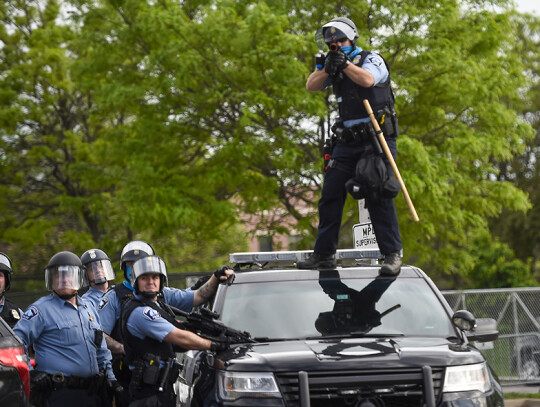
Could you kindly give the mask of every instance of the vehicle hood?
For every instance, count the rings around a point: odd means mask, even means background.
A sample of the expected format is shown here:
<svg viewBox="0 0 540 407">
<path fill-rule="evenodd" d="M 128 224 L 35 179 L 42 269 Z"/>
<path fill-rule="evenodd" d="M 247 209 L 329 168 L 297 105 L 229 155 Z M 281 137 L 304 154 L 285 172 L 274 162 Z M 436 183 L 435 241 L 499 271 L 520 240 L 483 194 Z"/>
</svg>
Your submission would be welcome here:
<svg viewBox="0 0 540 407">
<path fill-rule="evenodd" d="M 219 363 L 224 369 L 234 371 L 283 371 L 304 370 L 309 371 L 326 370 L 361 369 L 363 365 L 373 369 L 420 367 L 428 365 L 433 367 L 479 363 L 484 360 L 480 352 L 471 346 L 454 344 L 443 338 L 409 337 L 405 338 L 376 339 L 372 338 L 339 339 L 325 340 L 306 340 L 271 342 L 242 345 L 238 345 L 216 356 L 223 363 Z"/>
</svg>

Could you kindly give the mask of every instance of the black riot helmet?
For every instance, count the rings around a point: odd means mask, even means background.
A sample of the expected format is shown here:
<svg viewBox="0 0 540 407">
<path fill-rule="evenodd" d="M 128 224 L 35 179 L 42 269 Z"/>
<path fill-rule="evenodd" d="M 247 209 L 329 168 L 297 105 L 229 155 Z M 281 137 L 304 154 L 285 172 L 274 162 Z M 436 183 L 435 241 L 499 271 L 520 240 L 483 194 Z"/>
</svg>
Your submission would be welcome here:
<svg viewBox="0 0 540 407">
<path fill-rule="evenodd" d="M 86 276 L 83 270 L 81 261 L 79 257 L 73 253 L 68 251 L 61 251 L 52 257 L 45 269 L 45 278 L 46 288 L 51 291 L 54 291 L 59 288 L 57 287 L 58 281 L 68 280 L 67 284 L 64 282 L 62 288 L 77 290 L 87 285 Z"/>
<path fill-rule="evenodd" d="M 359 37 L 358 32 L 356 26 L 353 21 L 348 18 L 344 17 L 338 17 L 333 19 L 322 27 L 324 38 L 327 45 L 341 39 L 346 38 L 350 40 L 353 47 L 356 47 L 356 41 Z"/>
<path fill-rule="evenodd" d="M 0 272 L 4 273 L 5 279 L 5 286 L 4 290 L 0 293 L 0 299 L 2 298 L 4 293 L 9 290 L 11 284 L 11 280 L 13 273 L 12 262 L 10 258 L 4 253 L 0 251 Z"/>
<path fill-rule="evenodd" d="M 84 269 L 85 269 L 87 278 L 89 282 L 97 285 L 105 283 L 107 281 L 114 280 L 115 276 L 113 268 L 110 259 L 106 253 L 99 249 L 89 249 L 81 257 L 81 261 Z"/>
<path fill-rule="evenodd" d="M 132 241 L 125 245 L 123 249 L 121 255 L 120 264 L 122 271 L 123 269 L 125 279 L 129 282 L 131 279 L 131 270 L 127 268 L 126 262 L 134 262 L 139 259 L 144 257 L 153 255 L 155 254 L 153 249 L 147 242 L 136 240 L 137 241 Z"/>
</svg>

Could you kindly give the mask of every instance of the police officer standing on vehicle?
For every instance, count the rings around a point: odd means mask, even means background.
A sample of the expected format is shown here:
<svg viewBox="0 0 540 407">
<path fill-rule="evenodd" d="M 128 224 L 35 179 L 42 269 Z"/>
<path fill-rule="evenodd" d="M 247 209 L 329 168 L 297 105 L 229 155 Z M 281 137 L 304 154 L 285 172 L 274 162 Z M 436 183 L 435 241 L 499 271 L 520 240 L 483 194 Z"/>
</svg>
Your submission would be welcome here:
<svg viewBox="0 0 540 407">
<path fill-rule="evenodd" d="M 111 366 L 111 355 L 106 346 L 97 312 L 94 306 L 77 295 L 77 291 L 86 284 L 81 262 L 78 256 L 68 251 L 62 251 L 53 256 L 45 269 L 46 288 L 52 291 L 51 295 L 39 299 L 28 308 L 14 328 L 15 333 L 21 338 L 27 349 L 32 346 L 35 352 L 35 368 L 31 373 L 31 402 L 35 405 L 66 407 L 64 406 L 94 407 L 103 405 L 103 397 L 105 393 L 105 386 L 115 381 Z"/>
<path fill-rule="evenodd" d="M 0 315 L 8 324 L 12 329 L 19 320 L 20 320 L 22 312 L 15 304 L 5 298 L 5 292 L 9 290 L 13 273 L 12 263 L 10 258 L 4 253 L 0 252 Z"/>
<path fill-rule="evenodd" d="M 135 296 L 126 302 L 122 308 L 121 322 L 123 339 L 128 362 L 133 371 L 132 377 L 129 389 L 132 401 L 145 401 L 146 405 L 154 405 L 159 401 L 161 406 L 176 406 L 176 396 L 173 389 L 173 384 L 177 379 L 179 371 L 178 366 L 175 362 L 175 352 L 173 344 L 184 350 L 212 350 L 217 351 L 227 349 L 229 343 L 212 342 L 189 331 L 177 328 L 172 322 L 176 315 L 169 310 L 162 293 L 167 282 L 167 273 L 164 261 L 159 256 L 149 256 L 135 261 L 131 274 L 131 283 L 135 290 Z"/>
<path fill-rule="evenodd" d="M 347 195 L 346 182 L 354 176 L 357 162 L 361 159 L 376 154 L 370 118 L 363 104 L 364 99 L 368 100 L 379 121 L 386 124 L 381 126 L 389 148 L 395 158 L 397 151 L 396 139 L 398 134 L 397 121 L 394 109 L 394 98 L 390 86 L 390 76 L 385 61 L 378 54 L 362 50 L 356 43 L 359 36 L 355 25 L 349 18 L 339 17 L 322 26 L 324 40 L 331 50 L 321 66 L 307 78 L 306 89 L 313 92 L 323 90 L 332 85 L 337 98 L 340 118 L 332 128 L 337 137 L 337 142 L 331 154 L 332 160 L 326 173 L 319 208 L 319 218 L 318 235 L 312 255 L 305 260 L 297 263 L 297 267 L 302 269 L 315 268 L 331 268 L 336 266 L 334 256 L 337 249 L 343 211 Z M 384 257 L 384 262 L 379 272 L 383 275 L 396 275 L 400 272 L 402 243 L 393 198 L 370 199 L 366 196 L 366 202 L 380 250 Z M 393 174 L 388 158 L 383 157 L 389 174 Z"/>
<path fill-rule="evenodd" d="M 81 261 L 86 273 L 86 276 L 90 286 L 87 292 L 81 297 L 92 302 L 97 309 L 102 296 L 108 291 L 110 281 L 114 280 L 115 276 L 111 262 L 107 254 L 103 251 L 99 249 L 90 249 L 81 255 Z"/>
</svg>

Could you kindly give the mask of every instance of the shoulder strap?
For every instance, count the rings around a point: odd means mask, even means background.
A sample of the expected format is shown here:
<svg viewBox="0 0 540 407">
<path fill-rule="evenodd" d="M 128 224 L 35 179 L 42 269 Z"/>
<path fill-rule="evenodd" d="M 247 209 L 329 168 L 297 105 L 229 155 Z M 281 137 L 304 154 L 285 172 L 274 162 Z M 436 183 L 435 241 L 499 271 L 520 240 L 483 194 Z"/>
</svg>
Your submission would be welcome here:
<svg viewBox="0 0 540 407">
<path fill-rule="evenodd" d="M 358 65 L 361 67 L 363 64 L 368 55 L 372 52 L 369 51 L 363 50 L 360 53 L 361 57 Z"/>
<path fill-rule="evenodd" d="M 121 284 L 115 285 L 113 289 L 115 292 L 120 303 L 122 303 L 128 299 L 133 297 L 133 292 L 122 283 Z"/>
<path fill-rule="evenodd" d="M 384 63 L 388 72 L 388 77 L 386 81 L 382 83 L 375 85 L 375 87 L 387 87 L 389 90 L 390 96 L 393 104 L 394 102 L 395 104 L 395 98 L 391 85 L 391 79 L 390 68 L 387 62 L 383 56 L 377 53 L 383 60 Z M 361 67 L 367 57 L 373 51 L 367 51 L 363 50 L 360 52 L 361 58 L 358 65 Z"/>
</svg>

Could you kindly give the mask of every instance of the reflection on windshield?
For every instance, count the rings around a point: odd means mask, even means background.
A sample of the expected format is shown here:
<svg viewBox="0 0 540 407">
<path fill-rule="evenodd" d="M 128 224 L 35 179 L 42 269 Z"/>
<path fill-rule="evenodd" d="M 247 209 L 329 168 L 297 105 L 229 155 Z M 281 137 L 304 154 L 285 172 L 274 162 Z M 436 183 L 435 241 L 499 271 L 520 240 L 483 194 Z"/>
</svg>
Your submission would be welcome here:
<svg viewBox="0 0 540 407">
<path fill-rule="evenodd" d="M 369 279 L 365 278 L 341 279 L 338 270 L 321 271 L 318 280 L 278 281 L 253 284 L 234 284 L 228 287 L 227 295 L 221 315 L 224 323 L 236 329 L 250 332 L 253 337 L 282 338 L 296 338 L 321 337 L 352 334 L 426 336 L 446 337 L 455 335 L 448 316 L 440 302 L 426 282 L 419 278 L 399 278 L 395 279 L 383 278 Z"/>
<path fill-rule="evenodd" d="M 319 283 L 323 290 L 334 302 L 332 311 L 321 312 L 315 322 L 315 326 L 318 332 L 324 335 L 328 335 L 345 334 L 353 332 L 367 333 L 377 326 L 381 325 L 381 318 L 383 314 L 376 309 L 376 304 L 387 289 L 396 279 L 376 278 L 360 291 L 355 290 L 349 287 L 340 280 L 338 272 L 334 270 L 327 273 L 319 279 Z M 391 310 L 398 308 L 400 304 L 396 304 Z M 388 309 L 384 314 L 388 314 Z"/>
</svg>

